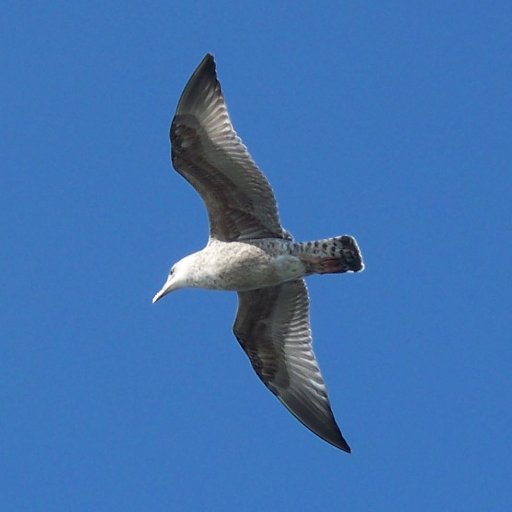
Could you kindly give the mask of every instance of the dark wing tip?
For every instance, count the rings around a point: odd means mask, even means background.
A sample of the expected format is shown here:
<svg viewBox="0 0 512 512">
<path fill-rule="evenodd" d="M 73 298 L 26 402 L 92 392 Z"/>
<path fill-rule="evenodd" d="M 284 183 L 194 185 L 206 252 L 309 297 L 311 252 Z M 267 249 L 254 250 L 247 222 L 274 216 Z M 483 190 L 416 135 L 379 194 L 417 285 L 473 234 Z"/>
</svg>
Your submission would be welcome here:
<svg viewBox="0 0 512 512">
<path fill-rule="evenodd" d="M 331 418 L 324 418 L 320 419 L 310 415 L 308 409 L 295 408 L 293 403 L 288 400 L 286 401 L 277 394 L 279 399 L 287 408 L 303 425 L 320 438 L 335 447 L 350 454 L 352 450 L 344 438 L 338 426 L 330 408 L 330 404 L 328 407 L 328 414 Z"/>
<path fill-rule="evenodd" d="M 176 111 L 176 115 L 193 113 L 207 97 L 208 91 L 218 88 L 220 93 L 220 85 L 217 80 L 215 60 L 212 54 L 207 53 L 195 70 L 187 82 L 178 103 Z"/>
<path fill-rule="evenodd" d="M 209 74 L 215 74 L 215 70 L 216 66 L 215 62 L 214 57 L 211 53 L 206 53 L 206 54 L 196 69 L 193 75 L 199 74 L 205 72 Z"/>
<path fill-rule="evenodd" d="M 313 432 L 324 440 L 343 451 L 350 454 L 352 450 L 344 438 L 337 424 L 335 423 L 336 431 L 329 434 L 331 435 L 313 431 Z"/>
<path fill-rule="evenodd" d="M 334 445 L 336 446 L 340 449 L 350 454 L 351 452 L 351 448 L 341 434 L 340 435 L 341 437 L 338 444 Z"/>
</svg>

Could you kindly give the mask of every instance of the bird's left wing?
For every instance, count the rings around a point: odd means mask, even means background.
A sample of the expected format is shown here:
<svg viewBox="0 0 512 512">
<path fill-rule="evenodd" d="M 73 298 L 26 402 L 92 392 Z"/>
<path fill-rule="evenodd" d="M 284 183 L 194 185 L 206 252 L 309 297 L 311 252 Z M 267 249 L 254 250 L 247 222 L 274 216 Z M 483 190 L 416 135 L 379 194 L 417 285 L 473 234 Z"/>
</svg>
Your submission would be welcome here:
<svg viewBox="0 0 512 512">
<path fill-rule="evenodd" d="M 237 316 L 233 329 L 236 337 L 249 358 L 254 369 L 262 381 L 303 424 L 324 440 L 345 451 L 350 452 L 350 448 L 343 437 L 332 413 L 325 385 L 313 352 L 309 316 L 309 300 L 306 286 L 303 278 L 273 287 L 269 287 L 238 293 L 239 303 Z"/>
<path fill-rule="evenodd" d="M 258 168 L 232 126 L 216 72 L 213 56 L 207 54 L 187 83 L 180 99 L 170 130 L 173 166 L 197 191 L 205 202 L 208 211 L 211 238 L 227 241 L 267 238 L 290 238 L 280 225 L 276 201 L 272 189 L 265 176 Z"/>
</svg>

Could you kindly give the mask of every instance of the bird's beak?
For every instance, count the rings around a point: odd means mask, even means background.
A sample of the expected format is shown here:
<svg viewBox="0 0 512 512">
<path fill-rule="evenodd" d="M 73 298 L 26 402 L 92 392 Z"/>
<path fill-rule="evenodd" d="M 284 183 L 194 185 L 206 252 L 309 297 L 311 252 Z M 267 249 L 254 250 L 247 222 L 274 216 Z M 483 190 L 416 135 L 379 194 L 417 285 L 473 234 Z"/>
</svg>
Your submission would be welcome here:
<svg viewBox="0 0 512 512">
<path fill-rule="evenodd" d="M 156 293 L 152 300 L 153 304 L 163 297 L 164 296 L 171 292 L 173 288 L 172 285 L 172 280 L 170 275 L 169 277 L 164 285 L 161 289 L 161 290 Z"/>
</svg>

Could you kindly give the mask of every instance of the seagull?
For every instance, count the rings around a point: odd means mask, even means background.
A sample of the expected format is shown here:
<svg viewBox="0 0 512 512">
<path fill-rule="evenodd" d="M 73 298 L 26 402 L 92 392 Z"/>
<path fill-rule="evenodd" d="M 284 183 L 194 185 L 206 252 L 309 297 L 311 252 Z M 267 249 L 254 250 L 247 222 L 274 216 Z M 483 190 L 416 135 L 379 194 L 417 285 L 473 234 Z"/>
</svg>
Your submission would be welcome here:
<svg viewBox="0 0 512 512">
<path fill-rule="evenodd" d="M 365 268 L 355 238 L 347 235 L 307 242 L 296 242 L 280 223 L 276 200 L 270 184 L 254 162 L 232 125 L 217 75 L 213 55 L 207 54 L 189 79 L 180 98 L 170 130 L 172 165 L 197 191 L 206 205 L 209 219 L 209 238 L 205 248 L 183 258 L 170 268 L 166 282 L 153 299 L 154 303 L 172 291 L 187 287 L 238 292 L 238 309 L 233 329 L 236 338 L 247 355 L 254 370 L 265 385 L 300 422 L 325 441 L 346 452 L 351 451 L 338 426 L 331 409 L 326 387 L 313 351 L 309 314 L 309 298 L 304 277 L 315 274 L 358 272 Z"/>
</svg>

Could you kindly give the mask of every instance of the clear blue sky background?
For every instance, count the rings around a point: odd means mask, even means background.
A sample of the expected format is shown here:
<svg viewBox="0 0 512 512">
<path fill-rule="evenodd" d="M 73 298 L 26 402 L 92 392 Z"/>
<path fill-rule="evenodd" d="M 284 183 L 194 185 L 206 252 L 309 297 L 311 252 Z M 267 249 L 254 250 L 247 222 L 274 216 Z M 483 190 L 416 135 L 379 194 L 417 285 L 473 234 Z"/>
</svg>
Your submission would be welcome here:
<svg viewBox="0 0 512 512">
<path fill-rule="evenodd" d="M 23 511 L 316 510 L 333 511 L 511 511 L 511 347 L 512 189 L 511 2 L 220 2 L 6 2 L 0 19 L 1 201 L 0 509 L 4 512 Z M 350 456 L 324 443 L 295 421 L 259 381 L 230 331 L 237 303 L 235 294 L 185 290 L 150 304 L 173 262 L 204 245 L 207 235 L 206 211 L 193 189 L 169 167 L 168 127 L 184 83 L 207 51 L 214 53 L 234 125 L 275 188 L 284 225 L 300 240 L 346 233 L 358 238 L 368 268 L 362 274 L 314 277 L 309 280 L 315 346 L 338 421 L 354 452 Z"/>
</svg>

